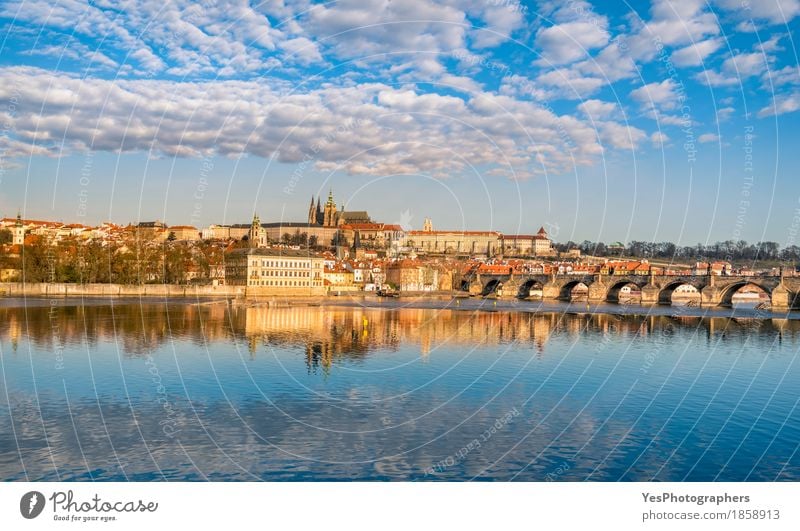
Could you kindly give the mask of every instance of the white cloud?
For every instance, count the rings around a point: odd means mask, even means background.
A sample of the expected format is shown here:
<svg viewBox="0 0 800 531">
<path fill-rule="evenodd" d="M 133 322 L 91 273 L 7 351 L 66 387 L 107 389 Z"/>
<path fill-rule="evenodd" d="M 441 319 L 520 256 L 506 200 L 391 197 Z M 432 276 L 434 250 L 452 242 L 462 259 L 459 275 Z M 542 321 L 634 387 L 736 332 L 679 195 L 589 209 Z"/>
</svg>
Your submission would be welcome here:
<svg viewBox="0 0 800 531">
<path fill-rule="evenodd" d="M 707 5 L 705 0 L 654 0 L 651 9 L 652 19 L 646 23 L 640 34 L 650 39 L 657 39 L 667 45 L 680 45 L 700 41 L 709 36 L 716 35 L 721 31 L 715 15 L 710 12 L 704 11 Z"/>
<path fill-rule="evenodd" d="M 300 162 L 312 154 L 318 168 L 336 168 L 356 174 L 380 175 L 424 171 L 438 176 L 461 171 L 467 164 L 526 174 L 542 154 L 550 171 L 564 171 L 574 163 L 590 165 L 603 149 L 597 138 L 598 133 L 588 122 L 569 116 L 558 116 L 548 108 L 495 93 L 478 92 L 465 99 L 372 83 L 341 87 L 327 86 L 299 94 L 277 80 L 196 82 L 85 79 L 26 67 L 0 68 L 0 98 L 8 98 L 15 87 L 25 86 L 25 95 L 13 120 L 14 151 L 59 154 L 63 143 L 66 153 L 90 150 L 118 152 L 148 152 L 186 157 L 216 153 L 227 156 L 254 155 L 291 163 Z M 638 129 L 608 121 L 599 124 L 600 140 L 610 147 L 628 149 L 647 137 Z"/>
<path fill-rule="evenodd" d="M 634 90 L 630 94 L 631 98 L 645 108 L 659 111 L 664 110 L 673 110 L 677 107 L 679 102 L 677 93 L 678 85 L 669 78 L 661 82 L 656 82 L 648 84 Z"/>
<path fill-rule="evenodd" d="M 615 113 L 618 109 L 617 104 L 613 102 L 607 102 L 595 99 L 591 99 L 584 101 L 578 105 L 578 109 L 584 113 L 591 119 L 595 120 L 605 118 Z"/>
<path fill-rule="evenodd" d="M 515 9 L 513 4 L 505 5 L 489 2 L 478 2 L 477 4 L 481 8 L 474 14 L 486 24 L 483 28 L 470 31 L 470 38 L 473 48 L 484 48 L 496 46 L 507 41 L 508 37 L 517 29 L 524 27 L 525 21 L 523 10 L 519 8 Z"/>
<path fill-rule="evenodd" d="M 634 148 L 648 137 L 645 132 L 635 127 L 615 122 L 607 122 L 599 125 L 599 134 L 602 141 L 615 149 L 629 150 Z"/>
<path fill-rule="evenodd" d="M 279 46 L 291 55 L 287 58 L 306 65 L 323 61 L 322 57 L 316 43 L 304 37 L 300 37 L 283 41 Z"/>
<path fill-rule="evenodd" d="M 730 75 L 734 75 L 739 78 L 744 78 L 759 75 L 767 69 L 767 56 L 760 52 L 754 52 L 750 53 L 742 53 L 733 55 L 724 61 L 722 65 L 722 70 Z"/>
<path fill-rule="evenodd" d="M 550 71 L 538 76 L 537 82 L 546 86 L 556 88 L 558 97 L 565 99 L 581 99 L 595 92 L 605 84 L 604 80 L 598 78 L 582 75 L 573 69 L 565 68 Z"/>
<path fill-rule="evenodd" d="M 707 39 L 707 40 L 691 44 L 672 53 L 671 58 L 672 62 L 677 66 L 681 67 L 696 66 L 701 66 L 708 57 L 722 46 L 724 40 L 717 38 Z"/>
<path fill-rule="evenodd" d="M 773 60 L 771 56 L 766 55 L 760 51 L 754 52 L 735 53 L 723 61 L 720 71 L 708 69 L 695 75 L 695 79 L 711 87 L 722 87 L 738 85 L 748 78 L 765 73 L 768 69 L 769 63 Z"/>
<path fill-rule="evenodd" d="M 658 147 L 666 145 L 670 140 L 668 136 L 660 131 L 656 131 L 650 135 L 650 140 L 653 146 Z"/>
<path fill-rule="evenodd" d="M 749 19 L 765 20 L 775 24 L 784 24 L 790 21 L 800 13 L 800 0 L 761 0 L 748 2 L 744 10 L 742 0 L 715 0 L 715 3 L 724 9 L 731 11 L 734 16 L 739 16 Z"/>
<path fill-rule="evenodd" d="M 763 108 L 758 112 L 758 117 L 768 117 L 793 112 L 800 110 L 800 93 L 796 92 L 790 94 L 776 95 L 770 105 Z"/>
<path fill-rule="evenodd" d="M 247 0 L 199 3 L 188 0 L 159 1 L 147 0 L 102 0 L 90 3 L 71 1 L 54 3 L 47 0 L 12 0 L 3 5 L 0 15 L 37 24 L 44 28 L 53 28 L 73 32 L 77 35 L 100 39 L 120 50 L 125 50 L 137 65 L 151 72 L 160 72 L 170 68 L 172 74 L 181 75 L 200 73 L 241 72 L 263 69 L 269 52 L 275 50 L 277 42 L 285 39 L 283 32 L 272 27 L 267 17 L 251 8 Z"/>
<path fill-rule="evenodd" d="M 707 133 L 699 135 L 698 139 L 699 143 L 704 143 L 719 142 L 720 138 L 718 135 L 710 133 Z"/>
<path fill-rule="evenodd" d="M 29 55 L 37 55 L 54 57 L 60 59 L 68 59 L 81 62 L 86 61 L 91 66 L 112 69 L 119 68 L 117 62 L 98 50 L 92 50 L 87 46 L 77 41 L 73 40 L 63 45 L 47 45 L 34 48 L 25 53 Z"/>
<path fill-rule="evenodd" d="M 301 23 L 309 33 L 330 48 L 338 58 L 362 58 L 377 55 L 376 60 L 386 60 L 385 54 L 396 54 L 402 51 L 412 55 L 424 52 L 440 52 L 464 48 L 467 23 L 465 11 L 456 7 L 441 4 L 428 0 L 389 2 L 385 0 L 343 0 L 339 2 L 315 5 Z"/>
<path fill-rule="evenodd" d="M 777 87 L 788 85 L 795 85 L 800 84 L 800 66 L 796 65 L 791 65 L 775 70 L 769 70 L 762 75 L 762 85 L 767 88 L 772 86 Z"/>
<path fill-rule="evenodd" d="M 603 49 L 593 57 L 584 61 L 575 64 L 573 67 L 583 74 L 598 77 L 608 83 L 612 83 L 622 79 L 635 77 L 638 72 L 637 66 L 630 54 L 625 51 L 620 41 L 614 41 Z"/>
<path fill-rule="evenodd" d="M 603 25 L 587 22 L 570 22 L 548 27 L 538 30 L 535 41 L 535 45 L 542 58 L 536 63 L 543 65 L 553 64 L 558 65 L 569 63 L 586 57 L 592 49 L 603 47 L 608 43 L 610 35 Z"/>
<path fill-rule="evenodd" d="M 730 119 L 730 118 L 736 110 L 732 107 L 724 107 L 717 110 L 717 120 L 720 122 L 724 122 Z"/>
</svg>

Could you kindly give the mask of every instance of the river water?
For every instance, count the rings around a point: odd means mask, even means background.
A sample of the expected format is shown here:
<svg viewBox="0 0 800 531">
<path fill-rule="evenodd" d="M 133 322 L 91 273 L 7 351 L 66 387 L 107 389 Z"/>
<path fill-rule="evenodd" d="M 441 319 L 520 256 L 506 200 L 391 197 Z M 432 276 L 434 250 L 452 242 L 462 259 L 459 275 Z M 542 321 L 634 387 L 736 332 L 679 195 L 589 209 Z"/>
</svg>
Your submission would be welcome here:
<svg viewBox="0 0 800 531">
<path fill-rule="evenodd" d="M 743 481 L 800 480 L 800 395 L 800 321 L 757 311 L 606 308 L 528 303 L 449 302 L 412 307 L 396 302 L 288 307 L 230 307 L 225 303 L 92 302 L 5 299 L 0 307 L 0 480 L 409 480 L 622 481 L 638 480 Z"/>
</svg>

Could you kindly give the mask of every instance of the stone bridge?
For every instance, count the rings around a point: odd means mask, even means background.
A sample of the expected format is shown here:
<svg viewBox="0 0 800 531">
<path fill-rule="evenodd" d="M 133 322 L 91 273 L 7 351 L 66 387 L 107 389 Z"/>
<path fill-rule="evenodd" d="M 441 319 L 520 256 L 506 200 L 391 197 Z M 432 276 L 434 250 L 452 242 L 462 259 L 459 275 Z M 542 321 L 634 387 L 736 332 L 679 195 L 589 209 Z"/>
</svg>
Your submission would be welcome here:
<svg viewBox="0 0 800 531">
<path fill-rule="evenodd" d="M 671 304 L 671 297 L 676 288 L 683 285 L 691 285 L 699 291 L 702 305 L 713 305 L 730 306 L 735 293 L 747 284 L 757 286 L 770 295 L 772 307 L 779 309 L 791 309 L 797 307 L 796 300 L 800 291 L 800 277 L 769 276 L 663 275 L 562 275 L 528 274 L 495 275 L 478 274 L 462 287 L 472 295 L 487 296 L 493 294 L 503 297 L 527 298 L 530 290 L 536 288 L 541 289 L 543 298 L 554 300 L 570 300 L 572 289 L 582 283 L 588 287 L 588 299 L 592 302 L 618 302 L 620 290 L 626 285 L 635 285 L 641 292 L 641 304 Z"/>
</svg>

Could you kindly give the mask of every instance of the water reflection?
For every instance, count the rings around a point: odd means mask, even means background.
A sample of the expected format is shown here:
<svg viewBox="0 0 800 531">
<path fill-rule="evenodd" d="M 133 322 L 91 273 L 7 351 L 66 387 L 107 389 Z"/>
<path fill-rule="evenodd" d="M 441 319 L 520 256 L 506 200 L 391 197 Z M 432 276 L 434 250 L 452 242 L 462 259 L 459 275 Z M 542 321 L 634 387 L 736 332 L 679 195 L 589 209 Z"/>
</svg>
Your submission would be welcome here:
<svg viewBox="0 0 800 531">
<path fill-rule="evenodd" d="M 800 480 L 800 422 L 795 407 L 800 387 L 796 360 L 799 320 L 654 315 L 650 316 L 562 313 L 324 307 L 231 307 L 226 304 L 170 304 L 72 305 L 0 306 L 0 352 L 4 377 L 0 413 L 0 478 L 8 480 L 164 480 L 345 480 L 349 479 L 458 480 L 478 479 L 521 480 Z"/>
<path fill-rule="evenodd" d="M 592 341 L 609 335 L 643 338 L 677 327 L 691 329 L 693 333 L 712 340 L 718 335 L 729 340 L 753 339 L 754 332 L 759 337 L 795 338 L 800 331 L 800 320 L 664 315 L 630 315 L 595 313 L 530 313 L 510 311 L 469 311 L 446 309 L 386 309 L 359 307 L 232 307 L 224 303 L 186 304 L 162 303 L 107 305 L 64 305 L 45 307 L 0 307 L 0 334 L 16 346 L 22 336 L 41 349 L 54 349 L 61 345 L 81 345 L 96 346 L 99 341 L 113 339 L 127 355 L 143 354 L 170 341 L 188 341 L 200 346 L 216 342 L 245 341 L 254 356 L 261 344 L 287 345 L 304 344 L 310 356 L 320 363 L 327 363 L 340 356 L 358 357 L 377 349 L 395 348 L 402 343 L 419 344 L 421 355 L 427 355 L 438 345 L 495 345 L 509 343 L 534 346 L 540 353 L 552 334 L 587 337 Z"/>
</svg>

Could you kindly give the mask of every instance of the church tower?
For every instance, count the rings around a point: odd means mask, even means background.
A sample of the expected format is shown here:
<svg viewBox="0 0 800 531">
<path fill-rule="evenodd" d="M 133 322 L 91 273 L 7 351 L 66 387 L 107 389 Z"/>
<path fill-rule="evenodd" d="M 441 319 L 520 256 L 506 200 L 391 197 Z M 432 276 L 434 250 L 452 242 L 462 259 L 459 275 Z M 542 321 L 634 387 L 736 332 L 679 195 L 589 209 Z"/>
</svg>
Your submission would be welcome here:
<svg viewBox="0 0 800 531">
<path fill-rule="evenodd" d="M 423 232 L 432 232 L 433 230 L 432 222 L 430 218 L 425 218 L 423 228 Z"/>
<path fill-rule="evenodd" d="M 266 247 L 266 231 L 261 225 L 260 219 L 257 214 L 255 214 L 248 234 L 249 244 L 251 248 Z"/>
<path fill-rule="evenodd" d="M 308 213 L 308 225 L 317 225 L 317 211 L 315 207 L 314 198 L 312 194 L 311 202 Z"/>
<path fill-rule="evenodd" d="M 337 210 L 336 207 L 331 190 L 324 208 L 323 221 L 323 225 L 327 227 L 336 227 L 337 218 L 336 214 Z"/>
<path fill-rule="evenodd" d="M 23 223 L 19 211 L 17 217 L 12 233 L 13 237 L 12 242 L 15 245 L 24 245 L 24 237 L 25 231 Z"/>
</svg>

